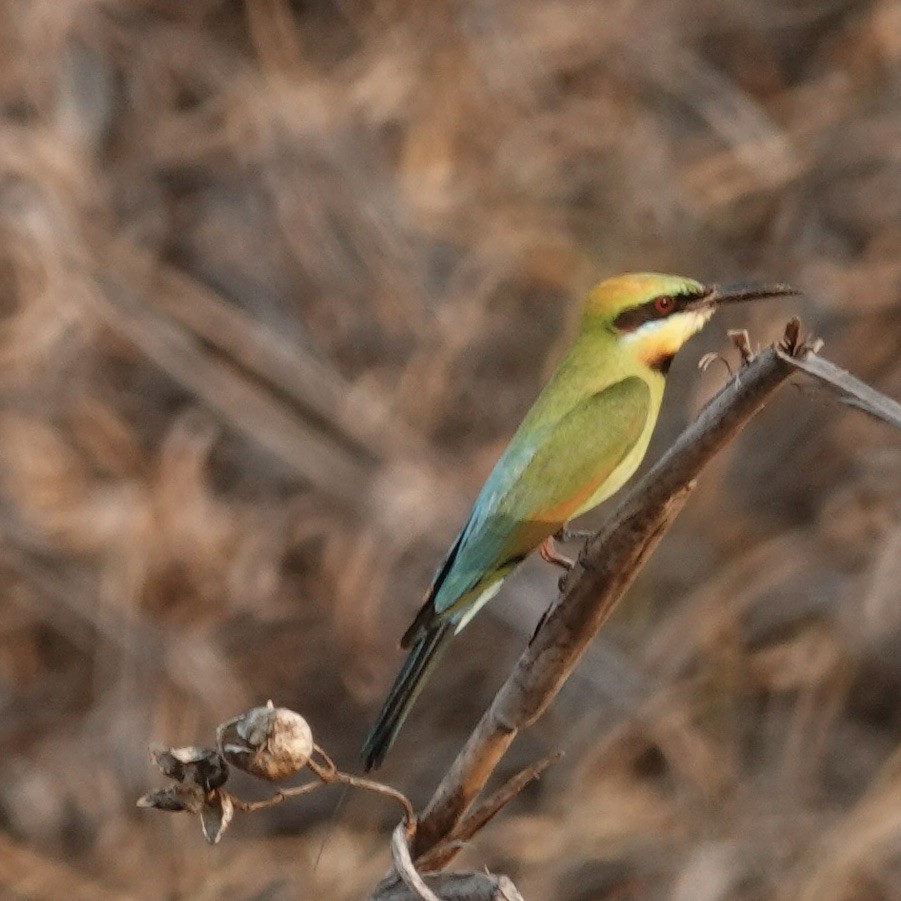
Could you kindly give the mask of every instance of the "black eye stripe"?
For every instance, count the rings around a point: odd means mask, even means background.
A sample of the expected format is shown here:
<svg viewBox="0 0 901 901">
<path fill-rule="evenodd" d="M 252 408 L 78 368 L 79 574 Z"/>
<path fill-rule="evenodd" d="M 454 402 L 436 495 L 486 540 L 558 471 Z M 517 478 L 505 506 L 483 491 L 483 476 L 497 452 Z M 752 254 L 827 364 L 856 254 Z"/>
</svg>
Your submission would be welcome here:
<svg viewBox="0 0 901 901">
<path fill-rule="evenodd" d="M 621 332 L 631 332 L 650 321 L 659 320 L 685 309 L 694 297 L 689 295 L 676 295 L 671 297 L 673 303 L 664 311 L 659 310 L 656 305 L 659 298 L 654 298 L 640 306 L 623 311 L 614 320 L 614 327 Z"/>
</svg>

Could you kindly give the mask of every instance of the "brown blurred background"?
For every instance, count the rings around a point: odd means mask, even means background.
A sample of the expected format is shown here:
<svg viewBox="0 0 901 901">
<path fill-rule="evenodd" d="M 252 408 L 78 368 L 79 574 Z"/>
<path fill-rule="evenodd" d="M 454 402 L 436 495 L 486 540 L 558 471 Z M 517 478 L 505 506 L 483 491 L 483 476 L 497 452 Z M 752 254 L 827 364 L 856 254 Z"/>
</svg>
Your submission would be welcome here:
<svg viewBox="0 0 901 901">
<path fill-rule="evenodd" d="M 901 10 L 892 0 L 564 2 L 541 0 L 308 0 L 4 0 L 0 7 L 0 876 L 3 898 L 360 899 L 388 866 L 387 839 L 396 810 L 352 795 L 329 823 L 339 792 L 330 789 L 236 821 L 220 846 L 208 849 L 190 818 L 135 810 L 135 798 L 160 780 L 148 761 L 148 744 L 209 742 L 216 723 L 268 697 L 302 712 L 341 767 L 356 769 L 361 738 L 400 659 L 395 643 L 491 464 L 533 397 L 572 327 L 582 292 L 600 277 L 639 267 L 713 279 L 753 277 L 796 282 L 809 296 L 721 314 L 675 363 L 653 458 L 724 378 L 725 367 L 695 368 L 705 351 L 730 352 L 725 329 L 747 326 L 755 343 L 774 339 L 791 313 L 826 340 L 826 356 L 897 398 L 901 393 Z M 896 434 L 804 386 L 787 387 L 706 474 L 688 507 L 550 712 L 513 747 L 504 774 L 557 747 L 567 755 L 472 844 L 459 864 L 508 873 L 528 899 L 901 899 L 901 445 Z M 555 591 L 556 571 L 531 561 L 456 643 L 416 708 L 381 775 L 422 804 L 518 654 Z"/>
</svg>

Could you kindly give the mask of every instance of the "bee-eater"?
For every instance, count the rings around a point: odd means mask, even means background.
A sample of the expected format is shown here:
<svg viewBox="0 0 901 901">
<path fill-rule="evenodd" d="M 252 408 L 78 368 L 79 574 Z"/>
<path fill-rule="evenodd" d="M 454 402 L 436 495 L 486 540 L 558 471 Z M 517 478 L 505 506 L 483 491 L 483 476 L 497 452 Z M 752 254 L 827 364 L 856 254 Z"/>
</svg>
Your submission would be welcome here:
<svg viewBox="0 0 901 901">
<path fill-rule="evenodd" d="M 625 484 L 645 456 L 662 402 L 666 374 L 678 349 L 705 324 L 719 305 L 798 292 L 784 285 L 706 286 L 687 278 L 653 273 L 621 275 L 598 284 L 585 299 L 577 335 L 495 465 L 479 493 L 466 522 L 434 576 L 421 609 L 400 643 L 409 651 L 363 748 L 366 771 L 381 764 L 419 691 L 449 642 L 498 591 L 502 583 L 533 550 L 540 547 L 546 559 L 555 560 L 549 542 L 569 521 L 598 505 Z"/>
</svg>

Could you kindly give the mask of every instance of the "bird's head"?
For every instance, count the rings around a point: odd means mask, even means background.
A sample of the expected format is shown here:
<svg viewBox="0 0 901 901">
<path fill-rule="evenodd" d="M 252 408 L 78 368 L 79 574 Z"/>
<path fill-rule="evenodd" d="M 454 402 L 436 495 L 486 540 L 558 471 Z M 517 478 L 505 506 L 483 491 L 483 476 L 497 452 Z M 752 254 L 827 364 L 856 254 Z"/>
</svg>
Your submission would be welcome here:
<svg viewBox="0 0 901 901">
<path fill-rule="evenodd" d="M 630 273 L 603 281 L 589 293 L 583 311 L 583 325 L 603 328 L 611 332 L 646 365 L 665 373 L 677 352 L 687 340 L 699 331 L 720 305 L 770 297 L 799 294 L 797 290 L 782 284 L 760 285 L 747 283 L 706 286 L 694 280 L 677 276 L 654 273 Z"/>
</svg>

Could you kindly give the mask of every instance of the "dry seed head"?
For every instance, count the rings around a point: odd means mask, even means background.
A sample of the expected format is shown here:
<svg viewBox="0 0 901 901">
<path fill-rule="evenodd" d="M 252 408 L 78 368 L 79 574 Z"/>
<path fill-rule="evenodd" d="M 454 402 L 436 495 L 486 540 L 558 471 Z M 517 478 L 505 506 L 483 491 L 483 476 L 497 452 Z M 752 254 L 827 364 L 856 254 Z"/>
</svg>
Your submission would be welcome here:
<svg viewBox="0 0 901 901">
<path fill-rule="evenodd" d="M 225 760 L 239 769 L 268 781 L 280 781 L 294 774 L 306 765 L 313 751 L 313 742 L 311 729 L 305 719 L 290 709 L 273 707 L 271 703 L 265 707 L 256 707 L 220 725 L 216 732 L 220 751 Z"/>
</svg>

